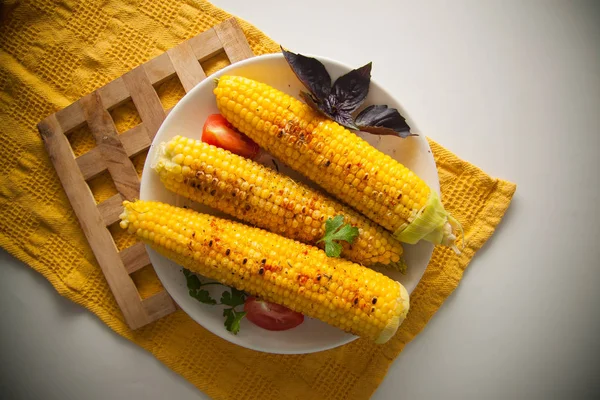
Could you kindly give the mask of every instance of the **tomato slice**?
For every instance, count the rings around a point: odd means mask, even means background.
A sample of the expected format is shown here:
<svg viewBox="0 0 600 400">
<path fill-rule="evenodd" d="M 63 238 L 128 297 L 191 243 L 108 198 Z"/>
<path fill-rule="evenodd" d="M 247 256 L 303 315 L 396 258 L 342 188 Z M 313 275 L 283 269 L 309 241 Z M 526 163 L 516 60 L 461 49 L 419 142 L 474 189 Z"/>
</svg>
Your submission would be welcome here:
<svg viewBox="0 0 600 400">
<path fill-rule="evenodd" d="M 247 313 L 246 318 L 251 322 L 264 329 L 272 331 L 281 331 L 291 329 L 301 324 L 304 320 L 303 314 L 291 310 L 281 305 L 257 299 L 251 296 L 246 299 L 243 310 Z"/>
<path fill-rule="evenodd" d="M 260 150 L 259 146 L 253 141 L 245 135 L 235 130 L 231 124 L 220 114 L 213 114 L 208 117 L 204 125 L 202 133 L 202 141 L 209 144 L 225 149 L 233 153 L 247 158 L 254 159 L 258 154 Z"/>
</svg>

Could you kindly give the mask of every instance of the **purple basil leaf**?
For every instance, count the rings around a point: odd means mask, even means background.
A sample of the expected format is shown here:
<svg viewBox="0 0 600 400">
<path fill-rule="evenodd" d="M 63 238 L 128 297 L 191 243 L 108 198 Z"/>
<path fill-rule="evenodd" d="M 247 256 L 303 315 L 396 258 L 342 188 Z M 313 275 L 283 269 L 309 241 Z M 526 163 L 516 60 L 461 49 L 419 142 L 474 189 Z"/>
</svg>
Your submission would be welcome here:
<svg viewBox="0 0 600 400">
<path fill-rule="evenodd" d="M 418 136 L 417 134 L 413 134 L 408 131 L 402 131 L 398 132 L 390 128 L 379 127 L 375 126 L 360 126 L 359 130 L 370 133 L 383 136 L 384 135 L 399 136 L 397 137 L 406 138 L 412 136 Z"/>
<path fill-rule="evenodd" d="M 300 91 L 300 96 L 305 102 L 308 105 L 313 109 L 318 112 L 326 116 L 327 116 L 321 108 L 316 99 L 310 93 L 302 91 Z"/>
<path fill-rule="evenodd" d="M 410 127 L 406 122 L 405 118 L 401 116 L 397 109 L 387 107 L 386 105 L 371 105 L 360 112 L 354 121 L 360 130 L 381 135 L 396 135 L 403 138 L 416 135 L 410 133 Z"/>
<path fill-rule="evenodd" d="M 359 129 L 354 122 L 353 118 L 351 114 L 339 113 L 332 117 L 334 121 L 343 126 L 350 129 L 359 130 Z"/>
<path fill-rule="evenodd" d="M 307 57 L 303 55 L 290 52 L 281 47 L 284 57 L 297 77 L 316 99 L 320 101 L 327 97 L 331 91 L 331 78 L 324 65 L 315 58 Z"/>
<path fill-rule="evenodd" d="M 362 67 L 351 71 L 337 79 L 333 85 L 329 98 L 334 107 L 332 111 L 335 115 L 339 111 L 346 114 L 351 114 L 363 103 L 369 92 L 370 76 L 372 64 L 368 63 Z"/>
<path fill-rule="evenodd" d="M 320 108 L 327 116 L 341 125 L 347 128 L 352 129 L 358 129 L 350 112 L 347 112 L 344 108 L 340 106 L 338 99 L 332 93 L 323 103 Z"/>
<path fill-rule="evenodd" d="M 359 129 L 354 123 L 352 115 L 347 113 L 341 112 L 339 110 L 335 113 L 331 112 L 331 105 L 328 98 L 325 102 L 321 103 L 316 99 L 309 93 L 301 91 L 300 96 L 311 108 L 318 112 L 325 117 L 330 119 L 334 121 L 347 128 L 352 129 L 358 130 Z"/>
</svg>

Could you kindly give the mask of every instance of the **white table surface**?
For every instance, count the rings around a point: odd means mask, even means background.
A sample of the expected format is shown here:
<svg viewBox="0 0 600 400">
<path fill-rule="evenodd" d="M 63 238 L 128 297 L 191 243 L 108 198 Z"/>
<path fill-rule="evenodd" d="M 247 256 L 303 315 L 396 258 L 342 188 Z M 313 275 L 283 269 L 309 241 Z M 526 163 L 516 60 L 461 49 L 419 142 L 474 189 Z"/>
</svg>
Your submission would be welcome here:
<svg viewBox="0 0 600 400">
<path fill-rule="evenodd" d="M 597 206 L 600 196 L 600 1 L 586 1 L 345 1 L 306 0 L 293 2 L 260 0 L 218 1 L 214 3 L 258 26 L 275 39 L 298 52 L 324 55 L 357 66 L 373 60 L 373 75 L 398 97 L 422 131 L 494 176 L 506 178 L 520 185 L 512 204 L 496 234 L 472 262 L 458 288 L 424 330 L 397 359 L 373 399 L 428 399 L 589 398 L 600 395 L 600 320 L 600 233 Z M 119 337 L 90 313 L 58 295 L 42 276 L 1 250 L 0 254 L 0 397 L 19 399 L 205 399 L 205 395 L 138 347 Z"/>
</svg>

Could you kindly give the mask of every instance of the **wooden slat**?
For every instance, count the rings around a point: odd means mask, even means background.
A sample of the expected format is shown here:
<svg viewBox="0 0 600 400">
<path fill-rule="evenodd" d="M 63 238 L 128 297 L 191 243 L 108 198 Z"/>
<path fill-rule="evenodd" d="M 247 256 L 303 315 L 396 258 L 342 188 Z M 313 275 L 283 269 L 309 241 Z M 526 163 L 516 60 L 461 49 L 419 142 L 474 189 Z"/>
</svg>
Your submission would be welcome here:
<svg viewBox="0 0 600 400">
<path fill-rule="evenodd" d="M 63 132 L 66 134 L 85 123 L 85 117 L 83 111 L 79 102 L 76 102 L 57 112 L 55 115 L 60 126 Z"/>
<path fill-rule="evenodd" d="M 106 170 L 107 166 L 102 156 L 101 150 L 97 147 L 84 154 L 76 158 L 77 164 L 82 174 L 84 179 L 87 181 L 97 176 Z"/>
<path fill-rule="evenodd" d="M 149 79 L 152 85 L 156 85 L 167 79 L 175 74 L 175 70 L 173 66 L 167 53 L 163 53 L 150 61 L 143 66 Z"/>
<path fill-rule="evenodd" d="M 119 220 L 119 216 L 123 210 L 122 201 L 123 203 L 123 197 L 119 194 L 117 194 L 98 204 L 98 209 L 103 219 L 106 226 L 111 225 Z"/>
<path fill-rule="evenodd" d="M 91 131 L 95 138 L 105 163 L 117 190 L 125 199 L 133 201 L 139 197 L 139 179 L 136 170 L 124 149 L 118 137 L 117 131 L 113 121 L 108 112 L 103 105 L 98 92 L 94 92 L 80 100 Z"/>
<path fill-rule="evenodd" d="M 142 123 L 118 136 L 128 157 L 132 157 L 145 151 L 150 147 L 151 141 Z M 76 158 L 77 163 L 85 180 L 88 181 L 108 169 L 102 155 L 100 148 L 97 147 L 84 154 Z"/>
<path fill-rule="evenodd" d="M 148 149 L 151 145 L 151 141 L 148 134 L 144 124 L 141 124 L 121 134 L 119 138 L 128 156 L 132 157 Z"/>
<path fill-rule="evenodd" d="M 129 274 L 151 264 L 142 242 L 119 252 L 106 226 L 118 221 L 122 198 L 132 199 L 138 196 L 139 182 L 137 175 L 129 158 L 149 149 L 152 140 L 164 119 L 172 109 L 164 111 L 153 86 L 176 74 L 187 92 L 205 77 L 199 62 L 207 59 L 224 50 L 232 63 L 253 56 L 249 46 L 235 20 L 228 20 L 148 62 L 41 122 L 38 127 L 54 166 L 90 245 L 129 326 L 136 329 L 176 310 L 176 305 L 165 291 L 142 301 Z M 121 104 L 131 98 L 143 122 L 119 136 L 108 111 Z M 65 134 L 87 122 L 99 146 L 82 156 L 75 158 Z M 108 169 L 120 193 L 97 205 L 86 181 Z"/>
<path fill-rule="evenodd" d="M 165 115 L 161 102 L 146 73 L 143 65 L 123 75 L 123 78 L 131 95 L 133 101 L 151 139 L 153 139 L 164 119 Z"/>
<path fill-rule="evenodd" d="M 176 311 L 176 306 L 174 302 L 171 298 L 166 291 L 162 291 L 142 301 L 146 311 L 150 319 L 155 320 Z"/>
<path fill-rule="evenodd" d="M 194 53 L 196 58 L 200 63 L 206 60 L 220 52 L 223 51 L 223 47 L 219 38 L 217 34 L 213 28 L 212 28 L 204 32 L 199 35 L 189 39 L 188 42 Z"/>
<path fill-rule="evenodd" d="M 130 274 L 150 264 L 150 260 L 146 251 L 144 243 L 139 242 L 123 250 L 119 254 L 121 259 L 128 273 Z"/>
<path fill-rule="evenodd" d="M 231 63 L 235 63 L 244 59 L 250 58 L 254 55 L 249 45 L 243 32 L 234 18 L 231 18 L 214 27 L 214 29 Z"/>
<path fill-rule="evenodd" d="M 107 110 L 113 109 L 124 102 L 130 98 L 129 92 L 121 76 L 106 85 L 97 90 L 98 94 L 99 94 L 103 104 Z"/>
<path fill-rule="evenodd" d="M 49 155 L 82 228 L 120 308 L 128 324 L 133 330 L 150 322 L 145 307 L 142 303 L 135 285 L 127 273 L 119 255 L 111 235 L 104 223 L 91 192 L 77 166 L 68 141 L 61 128 L 54 114 L 37 125 L 46 146 Z"/>
<path fill-rule="evenodd" d="M 186 93 L 188 92 L 199 83 L 207 77 L 197 60 L 191 47 L 187 41 L 178 46 L 167 51 L 167 52 L 179 79 Z"/>
</svg>

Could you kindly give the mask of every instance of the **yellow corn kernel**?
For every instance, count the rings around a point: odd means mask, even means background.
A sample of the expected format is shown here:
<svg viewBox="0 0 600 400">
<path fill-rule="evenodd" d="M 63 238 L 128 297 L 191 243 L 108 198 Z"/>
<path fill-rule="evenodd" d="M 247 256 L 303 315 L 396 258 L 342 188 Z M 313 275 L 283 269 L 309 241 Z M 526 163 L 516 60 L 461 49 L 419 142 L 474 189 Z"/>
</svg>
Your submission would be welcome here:
<svg viewBox="0 0 600 400">
<path fill-rule="evenodd" d="M 262 83 L 238 76 L 221 76 L 214 92 L 221 112 L 226 119 L 266 150 L 334 195 L 390 231 L 396 236 L 412 243 L 422 239 L 453 246 L 454 238 L 450 223 L 458 224 L 444 209 L 436 194 L 418 177 L 406 167 L 374 148 L 358 136 L 336 123 L 325 118 L 305 104 L 282 92 Z M 226 100 L 237 86 L 238 97 L 251 98 L 256 102 L 258 109 L 265 109 L 272 104 L 281 105 L 281 113 L 261 113 L 258 121 L 249 126 L 236 125 L 236 114 Z M 367 186 L 346 184 L 346 177 L 351 174 L 366 182 Z M 276 135 L 269 134 L 271 124 L 279 131 Z M 378 192 L 371 206 L 369 195 Z M 419 220 L 410 229 L 406 229 L 414 220 Z M 246 90 L 238 89 L 241 84 Z M 390 190 L 382 191 L 385 186 Z M 394 218 L 386 217 L 394 214 Z M 289 104 L 284 109 L 283 104 Z M 265 122 L 260 126 L 259 121 Z"/>
<path fill-rule="evenodd" d="M 325 222 L 339 214 L 344 215 L 345 221 L 359 228 L 359 235 L 352 245 L 343 241 L 343 256 L 353 261 L 369 266 L 380 264 L 393 269 L 404 269 L 405 265 L 401 260 L 403 250 L 401 244 L 388 232 L 352 209 L 305 185 L 298 183 L 275 171 L 260 164 L 198 140 L 190 142 L 186 137 L 177 136 L 161 146 L 155 168 L 166 188 L 190 199 L 217 209 L 241 220 L 314 246 L 325 235 Z M 175 153 L 177 149 L 184 151 L 179 145 L 184 143 L 189 146 L 191 152 L 197 151 L 200 156 L 191 160 L 179 157 L 182 153 Z M 367 250 L 366 243 L 378 243 Z"/>
<path fill-rule="evenodd" d="M 322 250 L 263 230 L 227 220 L 158 202 L 147 201 L 124 202 L 124 211 L 121 215 L 121 227 L 128 230 L 161 254 L 182 266 L 202 275 L 314 318 L 318 319 L 351 333 L 371 339 L 378 343 L 384 343 L 394 334 L 408 312 L 409 304 L 408 294 L 403 286 L 378 272 L 343 259 L 327 257 Z M 147 222 L 148 232 L 133 228 L 134 222 Z M 168 223 L 169 229 L 167 235 L 161 227 L 166 227 L 156 215 L 164 217 Z"/>
</svg>

